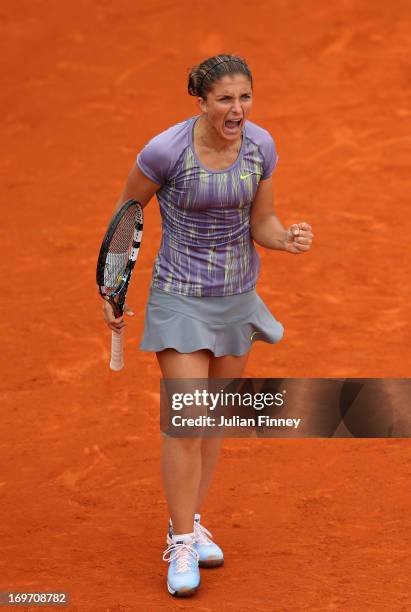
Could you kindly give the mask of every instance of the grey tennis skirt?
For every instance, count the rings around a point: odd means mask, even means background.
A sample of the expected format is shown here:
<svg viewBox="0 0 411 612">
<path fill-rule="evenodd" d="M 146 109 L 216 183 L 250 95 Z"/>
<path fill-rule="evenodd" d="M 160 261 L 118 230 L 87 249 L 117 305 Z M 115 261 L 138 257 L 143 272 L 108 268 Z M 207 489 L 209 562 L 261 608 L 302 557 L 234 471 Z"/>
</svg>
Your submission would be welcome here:
<svg viewBox="0 0 411 612">
<path fill-rule="evenodd" d="M 221 297 L 194 297 L 175 294 L 151 287 L 146 309 L 143 337 L 140 346 L 141 350 L 158 352 L 170 347 L 181 353 L 189 353 L 202 349 L 209 349 L 217 357 L 225 355 L 239 356 L 248 352 L 255 341 L 259 340 L 274 344 L 282 339 L 284 332 L 282 324 L 275 319 L 255 290 L 245 293 Z"/>
</svg>

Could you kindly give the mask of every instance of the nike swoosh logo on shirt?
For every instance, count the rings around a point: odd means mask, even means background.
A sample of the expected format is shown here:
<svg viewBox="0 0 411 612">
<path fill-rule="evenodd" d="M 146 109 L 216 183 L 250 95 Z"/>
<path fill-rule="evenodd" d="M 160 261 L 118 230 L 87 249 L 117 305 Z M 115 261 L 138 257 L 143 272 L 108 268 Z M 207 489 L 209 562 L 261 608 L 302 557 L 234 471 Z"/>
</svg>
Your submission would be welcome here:
<svg viewBox="0 0 411 612">
<path fill-rule="evenodd" d="M 240 175 L 240 179 L 244 179 L 243 180 L 249 177 L 250 176 L 254 175 L 253 174 L 257 175 L 259 174 L 255 172 L 251 172 L 249 173 L 244 175 L 242 174 Z"/>
</svg>

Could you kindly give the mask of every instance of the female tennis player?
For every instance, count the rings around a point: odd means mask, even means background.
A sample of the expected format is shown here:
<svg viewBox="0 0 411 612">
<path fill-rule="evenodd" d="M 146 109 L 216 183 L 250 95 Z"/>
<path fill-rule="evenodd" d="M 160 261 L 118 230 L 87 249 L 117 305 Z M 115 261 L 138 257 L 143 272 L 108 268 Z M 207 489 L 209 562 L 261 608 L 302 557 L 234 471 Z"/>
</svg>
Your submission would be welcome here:
<svg viewBox="0 0 411 612">
<path fill-rule="evenodd" d="M 253 79 L 246 61 L 239 56 L 223 54 L 208 58 L 190 71 L 187 91 L 197 99 L 199 114 L 170 127 L 150 140 L 138 155 L 117 205 L 130 198 L 137 199 L 144 207 L 156 193 L 162 215 L 162 241 L 154 266 L 141 349 L 155 352 L 163 378 L 241 378 L 253 342 L 260 340 L 273 344 L 283 337 L 283 327 L 272 315 L 256 292 L 259 261 L 254 242 L 265 248 L 283 250 L 293 254 L 302 254 L 310 249 L 314 237 L 308 222 L 296 223 L 285 229 L 273 211 L 272 174 L 278 159 L 273 139 L 267 130 L 248 120 L 253 101 Z M 169 561 L 167 581 L 168 591 L 177 597 L 194 594 L 200 584 L 199 568 L 223 565 L 223 553 L 201 521 L 200 514 L 219 454 L 221 438 L 175 438 L 164 435 L 162 447 L 162 475 L 170 517 L 166 549 L 162 558 Z M 125 325 L 123 317 L 115 319 L 109 304 L 104 303 L 104 315 L 109 328 L 117 332 Z"/>
</svg>

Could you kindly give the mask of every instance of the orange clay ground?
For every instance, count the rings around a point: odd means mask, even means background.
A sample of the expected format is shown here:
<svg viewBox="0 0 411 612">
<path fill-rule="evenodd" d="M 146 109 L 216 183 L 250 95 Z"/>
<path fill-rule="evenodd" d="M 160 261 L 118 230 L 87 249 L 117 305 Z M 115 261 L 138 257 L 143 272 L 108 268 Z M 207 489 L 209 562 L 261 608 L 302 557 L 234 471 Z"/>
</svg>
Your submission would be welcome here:
<svg viewBox="0 0 411 612">
<path fill-rule="evenodd" d="M 315 231 L 315 245 L 308 256 L 261 250 L 262 268 L 257 291 L 287 330 L 283 341 L 276 346 L 255 342 L 245 377 L 407 377 L 410 354 L 408 295 L 409 216 L 410 86 L 407 1 L 344 0 L 308 2 L 279 0 L 250 3 L 81 0 L 54 2 L 21 0 L 3 3 L 0 11 L 2 79 L 2 281 L 3 285 L 0 471 L 0 590 L 69 591 L 72 609 L 82 612 L 175 610 L 393 612 L 409 610 L 411 447 L 407 439 L 226 440 L 204 512 L 204 521 L 226 553 L 225 567 L 202 573 L 202 588 L 193 600 L 174 600 L 165 589 L 166 563 L 161 561 L 168 515 L 162 492 L 159 467 L 159 371 L 154 354 L 139 351 L 152 265 L 162 235 L 157 200 L 146 207 L 144 243 L 128 300 L 138 314 L 127 326 L 126 369 L 114 374 L 107 368 L 110 339 L 95 286 L 95 263 L 102 235 L 136 154 L 151 136 L 197 112 L 194 100 L 185 93 L 189 67 L 218 52 L 240 53 L 248 60 L 255 78 L 255 102 L 251 119 L 272 132 L 280 158 L 275 174 L 276 209 L 284 225 L 307 220 Z"/>
</svg>

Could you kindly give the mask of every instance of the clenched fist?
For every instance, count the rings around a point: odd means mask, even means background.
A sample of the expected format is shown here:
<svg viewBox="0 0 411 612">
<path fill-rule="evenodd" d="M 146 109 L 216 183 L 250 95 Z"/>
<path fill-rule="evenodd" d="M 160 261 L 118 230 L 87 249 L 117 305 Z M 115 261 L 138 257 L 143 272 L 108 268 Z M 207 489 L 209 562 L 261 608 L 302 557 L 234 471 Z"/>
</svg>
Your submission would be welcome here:
<svg viewBox="0 0 411 612">
<path fill-rule="evenodd" d="M 314 235 L 311 226 L 306 222 L 303 222 L 291 225 L 287 230 L 284 245 L 285 250 L 293 254 L 300 254 L 308 251 L 311 247 Z"/>
</svg>

